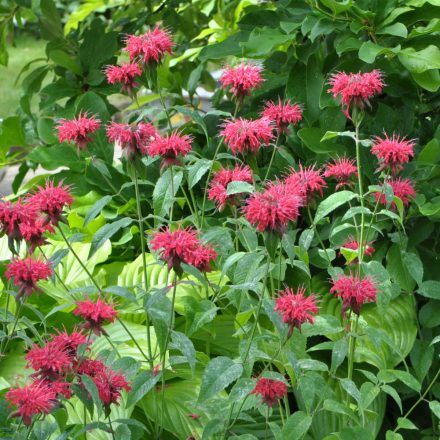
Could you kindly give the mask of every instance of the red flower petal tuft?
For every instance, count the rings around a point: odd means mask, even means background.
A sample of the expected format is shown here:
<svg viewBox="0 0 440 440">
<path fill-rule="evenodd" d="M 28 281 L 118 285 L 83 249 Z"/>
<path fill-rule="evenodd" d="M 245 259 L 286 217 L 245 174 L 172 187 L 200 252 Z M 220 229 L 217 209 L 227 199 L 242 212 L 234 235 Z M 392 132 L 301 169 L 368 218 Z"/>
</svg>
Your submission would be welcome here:
<svg viewBox="0 0 440 440">
<path fill-rule="evenodd" d="M 259 87 L 264 80 L 261 74 L 262 68 L 257 65 L 242 62 L 242 63 L 234 67 L 228 65 L 224 70 L 220 79 L 223 89 L 229 89 L 232 94 L 242 100 L 245 96 L 249 95 L 252 90 Z"/>
<path fill-rule="evenodd" d="M 275 404 L 278 399 L 282 399 L 287 393 L 287 386 L 284 382 L 267 378 L 259 378 L 257 383 L 251 394 L 256 394 L 261 396 L 262 402 L 266 404 L 271 407 Z"/>
<path fill-rule="evenodd" d="M 270 101 L 265 104 L 265 109 L 262 111 L 261 116 L 267 118 L 272 121 L 274 121 L 280 133 L 287 132 L 287 128 L 289 124 L 298 124 L 302 119 L 302 109 L 300 105 L 296 104 L 291 104 L 291 100 L 288 100 L 283 103 L 280 98 L 277 104 L 271 101 Z"/>
<path fill-rule="evenodd" d="M 413 184 L 410 179 L 403 179 L 400 178 L 396 179 L 391 179 L 386 181 L 387 184 L 391 186 L 394 196 L 400 198 L 405 206 L 408 206 L 410 199 L 415 197 L 416 193 L 413 187 Z M 387 203 L 385 191 L 380 192 L 375 192 L 374 195 L 377 201 L 386 207 Z M 394 210 L 398 209 L 394 201 L 391 204 L 391 208 Z"/>
<path fill-rule="evenodd" d="M 101 333 L 106 334 L 102 327 L 106 322 L 113 322 L 117 316 L 117 312 L 112 304 L 107 303 L 99 298 L 94 302 L 89 299 L 77 302 L 76 307 L 73 311 L 74 315 L 83 317 L 82 318 L 86 321 L 82 328 L 88 329 L 92 329 L 95 334 L 100 335 Z"/>
<path fill-rule="evenodd" d="M 91 142 L 89 135 L 96 132 L 100 127 L 100 120 L 93 116 L 88 117 L 87 113 L 79 114 L 79 116 L 71 120 L 60 120 L 58 124 L 58 132 L 59 142 L 74 142 L 78 149 L 85 149 L 88 142 Z"/>
<path fill-rule="evenodd" d="M 332 177 L 338 182 L 336 186 L 336 191 L 342 187 L 352 185 L 350 178 L 357 175 L 357 167 L 355 164 L 355 160 L 342 157 L 343 158 L 338 158 L 332 163 L 326 164 L 325 168 L 324 177 L 328 178 Z"/>
</svg>

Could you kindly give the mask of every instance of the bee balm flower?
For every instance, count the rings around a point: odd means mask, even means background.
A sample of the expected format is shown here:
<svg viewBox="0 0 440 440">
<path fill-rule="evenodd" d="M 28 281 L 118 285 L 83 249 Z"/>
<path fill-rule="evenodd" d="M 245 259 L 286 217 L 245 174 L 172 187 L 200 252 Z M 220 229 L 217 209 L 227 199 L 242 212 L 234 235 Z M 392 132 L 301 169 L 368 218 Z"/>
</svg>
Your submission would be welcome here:
<svg viewBox="0 0 440 440">
<path fill-rule="evenodd" d="M 333 94 L 334 98 L 341 96 L 342 107 L 343 111 L 347 118 L 351 119 L 350 110 L 356 108 L 362 111 L 366 105 L 370 107 L 370 99 L 382 92 L 384 85 L 382 72 L 376 69 L 368 73 L 348 73 L 340 72 L 331 75 L 329 82 L 331 86 L 328 92 Z"/>
<path fill-rule="evenodd" d="M 121 90 L 127 92 L 130 96 L 134 88 L 137 87 L 136 78 L 142 74 L 142 71 L 138 64 L 134 63 L 125 63 L 120 66 L 116 66 L 112 65 L 106 66 L 105 71 L 106 76 L 108 84 L 121 84 L 122 88 Z"/>
<path fill-rule="evenodd" d="M 220 82 L 222 85 L 223 89 L 230 89 L 231 93 L 241 101 L 245 96 L 249 95 L 252 90 L 259 87 L 264 80 L 261 74 L 262 68 L 257 65 L 242 62 L 242 63 L 234 67 L 227 65 L 220 78 Z"/>
<path fill-rule="evenodd" d="M 284 183 L 287 187 L 294 188 L 294 189 L 299 188 L 303 193 L 306 200 L 310 201 L 314 193 L 319 193 L 322 198 L 323 193 L 323 189 L 326 185 L 324 180 L 321 175 L 321 170 L 315 170 L 314 166 L 312 165 L 307 168 L 299 164 L 299 170 L 297 171 L 293 169 L 291 170 L 291 174 L 285 178 Z"/>
<path fill-rule="evenodd" d="M 265 104 L 265 108 L 260 115 L 272 121 L 274 121 L 280 133 L 287 133 L 288 131 L 287 127 L 290 124 L 296 125 L 298 123 L 302 120 L 302 109 L 300 105 L 296 104 L 291 104 L 290 99 L 283 103 L 280 98 L 277 103 L 270 101 Z"/>
<path fill-rule="evenodd" d="M 350 178 L 358 175 L 357 167 L 355 164 L 355 160 L 343 157 L 337 159 L 332 163 L 328 163 L 325 168 L 324 177 L 328 178 L 332 177 L 338 182 L 336 186 L 336 191 L 342 187 L 347 186 L 351 186 Z"/>
<path fill-rule="evenodd" d="M 113 322 L 117 316 L 117 312 L 112 304 L 109 304 L 99 298 L 94 302 L 89 299 L 77 302 L 76 307 L 73 311 L 73 315 L 81 316 L 85 321 L 83 328 L 86 329 L 90 329 L 97 335 L 103 334 L 106 335 L 106 333 L 102 327 L 106 322 Z"/>
<path fill-rule="evenodd" d="M 386 181 L 387 184 L 391 186 L 394 196 L 400 198 L 405 206 L 408 206 L 410 199 L 415 197 L 416 195 L 413 185 L 410 179 L 403 179 L 399 178 L 397 179 L 391 179 Z M 374 196 L 379 203 L 385 206 L 387 205 L 386 195 L 384 191 L 380 192 L 375 192 Z M 395 210 L 397 207 L 394 201 L 391 204 L 391 208 Z"/>
<path fill-rule="evenodd" d="M 192 147 L 191 143 L 192 139 L 189 135 L 184 135 L 175 130 L 171 134 L 163 136 L 157 136 L 151 141 L 147 147 L 148 154 L 151 156 L 161 156 L 163 159 L 162 166 L 172 165 L 175 164 L 180 165 L 179 156 L 184 157 L 191 151 Z"/>
<path fill-rule="evenodd" d="M 85 149 L 88 143 L 92 141 L 89 135 L 94 133 L 100 128 L 100 120 L 93 116 L 88 117 L 87 113 L 80 113 L 78 117 L 71 120 L 60 120 L 58 124 L 58 134 L 59 142 L 74 142 L 79 150 Z"/>
<path fill-rule="evenodd" d="M 270 407 L 274 405 L 277 400 L 284 398 L 287 392 L 287 386 L 284 382 L 267 378 L 259 378 L 257 383 L 251 394 L 256 394 L 261 396 L 262 402 L 266 404 Z"/>
</svg>

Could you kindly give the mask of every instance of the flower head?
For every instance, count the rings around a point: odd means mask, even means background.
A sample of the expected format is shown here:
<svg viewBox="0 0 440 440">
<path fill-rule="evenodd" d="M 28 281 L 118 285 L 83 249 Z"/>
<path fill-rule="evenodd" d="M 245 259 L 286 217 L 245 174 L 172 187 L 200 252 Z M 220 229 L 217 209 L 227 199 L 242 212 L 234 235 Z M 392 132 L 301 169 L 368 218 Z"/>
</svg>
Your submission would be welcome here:
<svg viewBox="0 0 440 440">
<path fill-rule="evenodd" d="M 385 182 L 392 188 L 394 196 L 400 198 L 405 206 L 408 206 L 410 199 L 415 197 L 416 195 L 413 185 L 410 179 L 404 179 L 399 178 L 395 179 L 390 179 Z M 384 189 L 380 192 L 375 192 L 374 195 L 375 199 L 380 203 L 385 206 L 387 206 L 387 200 L 386 195 Z M 393 200 L 391 203 L 391 208 L 396 211 L 397 208 L 396 204 Z"/>
<path fill-rule="evenodd" d="M 313 316 L 318 313 L 318 308 L 316 304 L 316 299 L 314 295 L 306 296 L 305 293 L 306 292 L 305 288 L 299 288 L 296 293 L 289 288 L 284 289 L 286 290 L 281 290 L 275 304 L 275 309 L 282 317 L 283 322 L 289 325 L 289 336 L 295 327 L 300 330 L 302 324 L 306 322 L 313 323 Z"/>
<path fill-rule="evenodd" d="M 32 417 L 36 415 L 47 414 L 53 409 L 56 404 L 56 392 L 46 384 L 40 381 L 33 381 L 35 382 L 20 388 L 21 387 L 12 388 L 5 394 L 6 400 L 10 402 L 10 406 L 15 405 L 18 409 L 11 415 L 14 417 L 21 416 L 25 425 L 30 426 L 32 422 Z"/>
<path fill-rule="evenodd" d="M 27 361 L 27 367 L 35 370 L 40 378 L 58 379 L 59 376 L 69 371 L 72 366 L 72 359 L 60 344 L 51 341 L 42 346 L 34 345 L 28 352 L 25 357 Z"/>
<path fill-rule="evenodd" d="M 54 233 L 55 231 L 51 224 L 47 222 L 47 218 L 44 218 L 38 215 L 36 215 L 33 220 L 28 220 L 20 224 L 19 228 L 20 232 L 21 238 L 25 240 L 28 246 L 28 252 L 32 254 L 36 247 L 46 244 L 46 240 L 44 236 L 45 232 Z"/>
<path fill-rule="evenodd" d="M 19 288 L 17 298 L 18 300 L 23 294 L 30 296 L 34 290 L 40 292 L 42 291 L 37 285 L 38 281 L 47 279 L 52 276 L 53 272 L 51 265 L 41 260 L 29 257 L 24 259 L 16 258 L 11 261 L 7 266 L 7 269 L 5 275 L 8 280 L 13 279 L 14 281 L 14 285 Z"/>
<path fill-rule="evenodd" d="M 271 101 L 265 103 L 265 109 L 262 111 L 261 116 L 267 118 L 275 123 L 280 133 L 286 133 L 289 132 L 287 128 L 289 124 L 297 125 L 302 119 L 302 109 L 300 105 L 296 104 L 291 104 L 291 100 L 288 100 L 283 103 L 279 97 L 278 104 Z"/>
<path fill-rule="evenodd" d="M 294 223 L 299 215 L 299 210 L 303 202 L 301 195 L 292 190 L 287 186 L 279 182 L 275 183 L 270 182 L 264 191 L 252 194 L 248 199 L 243 211 L 247 219 L 251 224 L 256 226 L 258 231 L 272 231 L 281 236 L 286 232 L 289 221 Z"/>
<path fill-rule="evenodd" d="M 228 204 L 235 206 L 239 203 L 243 193 L 228 195 L 227 190 L 228 184 L 235 181 L 245 182 L 251 184 L 253 181 L 252 173 L 249 167 L 236 165 L 234 169 L 227 169 L 223 168 L 215 173 L 209 185 L 208 196 L 209 200 L 214 200 L 219 210 L 222 211 L 226 206 Z"/>
<path fill-rule="evenodd" d="M 342 245 L 341 248 L 345 248 L 350 250 L 357 251 L 359 248 L 358 240 L 357 242 L 353 237 L 350 236 Z M 366 256 L 371 256 L 373 255 L 375 251 L 374 247 L 371 246 L 371 243 L 364 242 L 363 249 L 363 255 Z M 355 262 L 359 259 L 355 258 L 355 259 L 351 261 Z M 341 253 L 338 254 L 341 255 Z"/>
<path fill-rule="evenodd" d="M 166 261 L 169 269 L 173 268 L 180 276 L 182 273 L 181 263 L 192 265 L 202 271 L 211 271 L 210 264 L 217 256 L 216 252 L 208 245 L 202 244 L 198 238 L 196 231 L 189 228 L 185 229 L 178 229 L 172 232 L 168 227 L 160 231 L 155 232 L 150 244 L 152 250 L 159 251 L 161 260 Z"/>
<path fill-rule="evenodd" d="M 135 126 L 132 125 L 113 122 L 107 127 L 107 135 L 110 142 L 116 142 L 127 152 L 127 157 L 131 159 L 137 155 L 147 155 L 147 147 L 158 135 L 158 133 L 154 126 L 150 123 L 141 122 Z"/>
<path fill-rule="evenodd" d="M 142 71 L 137 63 L 125 63 L 120 66 L 116 66 L 112 65 L 106 66 L 105 71 L 106 76 L 108 84 L 122 84 L 122 91 L 126 91 L 130 95 L 135 87 L 137 87 L 136 78 L 142 75 Z"/>
<path fill-rule="evenodd" d="M 284 382 L 267 378 L 260 378 L 257 382 L 255 387 L 251 393 L 252 394 L 256 394 L 261 396 L 262 402 L 266 404 L 270 407 L 274 405 L 278 399 L 282 399 L 286 395 L 287 391 L 287 386 Z"/>
<path fill-rule="evenodd" d="M 0 201 L 0 216 L 1 232 L 7 235 L 11 240 L 20 240 L 23 238 L 19 227 L 24 223 L 28 223 L 33 222 L 38 213 L 36 208 L 25 203 L 24 203 L 19 199 L 17 202 L 13 203 L 9 201 Z"/>
<path fill-rule="evenodd" d="M 243 62 L 235 67 L 227 66 L 224 70 L 220 79 L 223 89 L 230 89 L 230 91 L 233 95 L 241 100 L 246 96 L 249 95 L 252 90 L 259 87 L 264 80 L 261 74 L 262 69 L 260 66 Z"/>
<path fill-rule="evenodd" d="M 71 359 L 75 359 L 79 346 L 87 344 L 88 339 L 86 335 L 80 330 L 74 329 L 70 334 L 65 330 L 61 332 L 59 330 L 56 335 L 52 336 L 52 342 L 69 355 Z"/>
<path fill-rule="evenodd" d="M 356 108 L 362 111 L 366 105 L 370 106 L 369 100 L 376 95 L 381 93 L 384 87 L 383 74 L 380 70 L 376 69 L 368 73 L 348 73 L 341 72 L 331 75 L 329 82 L 331 86 L 328 92 L 333 94 L 334 98 L 341 96 L 342 107 L 343 111 L 347 118 L 352 119 L 349 113 L 350 109 Z"/>
<path fill-rule="evenodd" d="M 70 207 L 73 202 L 73 198 L 70 192 L 70 187 L 62 184 L 55 185 L 54 182 L 48 181 L 44 187 L 38 187 L 37 191 L 32 196 L 28 198 L 28 203 L 34 206 L 40 212 L 47 216 L 47 223 L 52 223 L 53 225 L 57 225 L 59 221 L 64 221 L 62 215 L 63 211 L 66 206 Z"/>
<path fill-rule="evenodd" d="M 262 118 L 254 120 L 250 120 L 242 118 L 240 118 L 233 120 L 225 121 L 220 135 L 224 137 L 225 142 L 235 156 L 239 152 L 243 155 L 248 152 L 255 154 L 258 152 L 262 144 L 267 144 L 274 139 L 272 124 L 270 120 L 266 118 Z"/>
<path fill-rule="evenodd" d="M 392 174 L 395 174 L 403 168 L 403 164 L 407 163 L 414 154 L 413 147 L 414 149 L 414 141 L 405 139 L 395 135 L 394 133 L 390 139 L 386 133 L 384 138 L 376 137 L 373 139 L 372 153 L 376 155 L 380 162 L 379 170 L 389 168 Z"/>
<path fill-rule="evenodd" d="M 78 117 L 68 120 L 63 119 L 59 121 L 58 127 L 58 132 L 59 142 L 74 142 L 79 150 L 86 148 L 87 144 L 92 141 L 89 135 L 95 133 L 100 127 L 100 120 L 93 116 L 88 117 L 87 113 L 80 113 Z"/>
<path fill-rule="evenodd" d="M 324 177 L 328 178 L 332 177 L 338 182 L 336 186 L 336 191 L 342 187 L 352 185 L 350 178 L 358 175 L 357 167 L 354 159 L 349 159 L 345 157 L 338 158 L 332 163 L 327 163 L 325 167 Z"/>
<path fill-rule="evenodd" d="M 191 151 L 192 147 L 191 143 L 193 139 L 188 135 L 184 135 L 176 130 L 170 134 L 163 136 L 157 136 L 151 141 L 147 147 L 148 154 L 151 156 L 161 156 L 163 159 L 163 166 L 175 164 L 180 164 L 178 157 L 179 155 L 183 157 L 187 155 Z"/>
<path fill-rule="evenodd" d="M 324 180 L 321 175 L 321 170 L 316 170 L 313 164 L 307 168 L 303 167 L 300 163 L 298 171 L 292 169 L 290 174 L 285 178 L 284 183 L 286 186 L 295 189 L 300 188 L 306 200 L 306 201 L 310 201 L 314 193 L 319 193 L 322 198 L 323 193 L 323 189 L 326 185 Z"/>
<path fill-rule="evenodd" d="M 170 34 L 166 29 L 161 29 L 159 25 L 156 25 L 154 29 L 151 29 L 145 33 L 139 36 L 129 35 L 126 38 L 126 46 L 124 50 L 129 53 L 130 61 L 140 61 L 146 65 L 151 64 L 159 64 L 167 53 L 171 54 L 173 45 Z"/>
<path fill-rule="evenodd" d="M 348 275 L 339 275 L 335 281 L 331 281 L 333 285 L 330 292 L 341 298 L 343 303 L 342 311 L 344 312 L 350 308 L 355 313 L 359 315 L 361 307 L 366 302 L 376 302 L 377 288 L 371 277 L 369 276 L 362 278 L 357 274 L 355 275 L 352 274 Z"/>
<path fill-rule="evenodd" d="M 102 362 L 98 360 L 86 359 L 78 366 L 78 373 L 88 375 L 93 381 L 97 388 L 99 397 L 101 400 L 104 406 L 108 408 L 113 403 L 118 404 L 122 389 L 130 392 L 131 388 L 123 375 L 120 374 L 113 371 Z"/>
<path fill-rule="evenodd" d="M 117 312 L 112 304 L 107 303 L 99 298 L 94 302 L 89 299 L 77 302 L 76 307 L 73 311 L 73 315 L 81 316 L 85 321 L 83 328 L 86 329 L 90 329 L 97 335 L 103 334 L 106 335 L 105 330 L 101 327 L 107 322 L 113 322 L 117 316 Z"/>
</svg>

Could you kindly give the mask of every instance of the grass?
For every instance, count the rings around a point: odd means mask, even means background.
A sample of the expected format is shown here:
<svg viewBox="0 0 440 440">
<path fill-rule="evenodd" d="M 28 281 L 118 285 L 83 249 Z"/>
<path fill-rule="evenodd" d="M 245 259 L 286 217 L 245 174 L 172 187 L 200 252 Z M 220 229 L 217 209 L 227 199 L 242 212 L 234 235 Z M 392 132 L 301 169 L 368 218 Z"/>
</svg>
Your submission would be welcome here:
<svg viewBox="0 0 440 440">
<path fill-rule="evenodd" d="M 9 58 L 8 67 L 0 66 L 0 94 L 1 98 L 0 113 L 0 118 L 4 119 L 15 114 L 18 107 L 20 98 L 22 93 L 20 84 L 15 84 L 17 78 L 22 68 L 28 63 L 34 59 L 44 57 L 45 42 L 30 36 L 20 36 L 15 41 L 14 46 L 8 46 Z M 37 63 L 34 68 L 38 66 Z"/>
</svg>

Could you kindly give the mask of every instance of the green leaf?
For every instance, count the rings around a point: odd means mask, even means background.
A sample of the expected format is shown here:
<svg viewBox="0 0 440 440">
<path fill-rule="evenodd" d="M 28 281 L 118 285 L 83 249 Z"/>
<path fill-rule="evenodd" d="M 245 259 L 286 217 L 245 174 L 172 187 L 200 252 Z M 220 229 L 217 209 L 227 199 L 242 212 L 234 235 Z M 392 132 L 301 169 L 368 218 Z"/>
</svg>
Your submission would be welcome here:
<svg viewBox="0 0 440 440">
<path fill-rule="evenodd" d="M 359 196 L 351 191 L 344 190 L 333 194 L 328 197 L 320 203 L 315 214 L 314 224 L 318 223 L 329 214 L 340 206 L 355 198 Z"/>
<path fill-rule="evenodd" d="M 421 295 L 425 297 L 436 299 L 440 299 L 440 281 L 431 280 L 430 281 L 426 281 L 422 283 L 419 287 L 418 292 Z"/>
<path fill-rule="evenodd" d="M 210 361 L 204 373 L 199 395 L 198 401 L 202 402 L 214 396 L 225 388 L 241 376 L 243 369 L 241 364 L 236 363 L 227 357 L 222 356 L 214 358 Z"/>
<path fill-rule="evenodd" d="M 143 371 L 137 376 L 131 384 L 131 390 L 128 395 L 127 406 L 131 406 L 136 404 L 140 400 L 150 391 L 152 390 L 155 385 L 161 378 L 161 374 L 153 375 L 152 371 Z"/>
<path fill-rule="evenodd" d="M 239 194 L 244 193 L 253 193 L 254 191 L 254 186 L 246 182 L 240 181 L 233 181 L 228 184 L 227 189 L 227 195 Z"/>
<path fill-rule="evenodd" d="M 403 410 L 402 407 L 402 402 L 400 397 L 398 393 L 394 388 L 386 384 L 381 386 L 381 389 L 386 393 L 392 397 L 398 406 L 400 410 L 401 414 Z"/>
<path fill-rule="evenodd" d="M 409 373 L 405 371 L 399 370 L 386 370 L 386 372 L 390 374 L 402 382 L 410 388 L 416 391 L 416 392 L 420 392 L 421 388 L 421 385 L 414 376 Z"/>
<path fill-rule="evenodd" d="M 183 333 L 175 331 L 172 331 L 172 341 L 169 347 L 179 350 L 183 354 L 187 361 L 190 366 L 192 372 L 194 375 L 196 360 L 196 352 L 193 344 L 191 340 Z"/>
<path fill-rule="evenodd" d="M 403 417 L 399 417 L 397 421 L 397 425 L 400 429 L 413 430 L 418 430 L 417 426 L 412 422 L 408 419 Z"/>
<path fill-rule="evenodd" d="M 249 33 L 241 31 L 235 33 L 224 40 L 224 41 L 206 46 L 202 49 L 199 55 L 199 59 L 203 62 L 212 59 L 222 59 L 228 56 L 233 55 L 242 54 L 242 49 L 239 45 L 240 42 L 243 42 L 248 40 Z"/>
<path fill-rule="evenodd" d="M 307 148 L 316 153 L 333 153 L 337 155 L 341 155 L 344 153 L 345 149 L 339 145 L 333 142 L 327 140 L 322 142 L 321 141 L 325 134 L 326 130 L 320 128 L 314 127 L 309 128 L 304 128 L 300 129 L 297 133 L 301 140 L 303 141 Z"/>
<path fill-rule="evenodd" d="M 349 138 L 355 139 L 355 133 L 351 131 L 338 132 L 332 131 L 327 131 L 321 139 L 320 141 L 322 142 L 326 140 L 332 139 L 337 137 L 340 136 L 351 137 Z"/>
<path fill-rule="evenodd" d="M 408 33 L 406 26 L 402 23 L 398 22 L 391 25 L 387 26 L 386 26 L 377 30 L 376 33 L 381 35 L 383 34 L 387 35 L 391 35 L 403 38 L 406 38 Z"/>
<path fill-rule="evenodd" d="M 389 429 L 386 433 L 386 440 L 404 440 L 402 436 L 398 433 L 394 432 L 390 430 Z"/>
<path fill-rule="evenodd" d="M 82 75 L 82 69 L 75 58 L 73 58 L 67 53 L 61 50 L 56 49 L 49 52 L 49 56 L 56 64 L 69 70 L 77 75 Z"/>
<path fill-rule="evenodd" d="M 304 412 L 302 411 L 297 411 L 288 417 L 283 428 L 282 433 L 284 440 L 298 440 L 302 439 L 309 429 L 312 423 L 312 417 Z"/>
<path fill-rule="evenodd" d="M 321 0 L 321 3 L 328 7 L 328 8 L 332 10 L 334 16 L 348 10 L 353 6 L 353 0 L 339 0 L 341 1 L 333 0 Z"/>
<path fill-rule="evenodd" d="M 174 194 L 172 194 L 171 175 L 171 170 L 169 167 L 158 180 L 156 183 L 153 193 L 153 203 L 155 215 L 162 216 L 166 214 L 169 210 L 176 194 L 181 184 L 183 178 L 183 174 L 181 171 L 173 172 Z"/>
<path fill-rule="evenodd" d="M 394 48 L 389 48 L 378 45 L 370 41 L 368 41 L 363 43 L 359 50 L 358 55 L 361 60 L 365 62 L 370 64 L 374 62 L 377 56 L 385 54 L 393 56 L 399 53 L 401 49 L 399 45 Z"/>
<path fill-rule="evenodd" d="M 89 254 L 88 258 L 91 258 L 102 245 L 121 229 L 129 225 L 134 221 L 130 218 L 123 218 L 112 223 L 106 224 L 97 231 L 93 237 Z"/>
<path fill-rule="evenodd" d="M 97 215 L 101 213 L 102 209 L 112 200 L 112 196 L 108 195 L 106 195 L 97 201 L 87 213 L 85 217 L 83 226 L 85 227 L 88 224 L 93 220 L 95 219 Z"/>
<path fill-rule="evenodd" d="M 102 405 L 98 390 L 96 385 L 93 381 L 90 376 L 83 374 L 85 375 L 81 375 L 81 381 L 92 398 L 93 402 L 96 407 L 98 411 L 98 414 L 100 414 L 102 410 Z M 93 412 L 89 413 L 93 416 Z"/>
<path fill-rule="evenodd" d="M 348 352 L 348 342 L 346 338 L 341 338 L 341 339 L 335 342 L 333 347 L 331 361 L 331 370 L 334 374 L 335 373 L 346 357 Z"/>
<path fill-rule="evenodd" d="M 436 417 L 440 419 L 440 402 L 439 402 L 435 400 L 429 402 L 429 406 L 431 410 L 434 414 Z"/>
<path fill-rule="evenodd" d="M 269 54 L 277 47 L 290 41 L 291 37 L 283 33 L 276 29 L 264 26 L 266 27 L 261 28 L 255 27 L 252 31 L 247 42 L 240 43 L 239 45 L 245 49 L 245 55 L 255 57 Z"/>
<path fill-rule="evenodd" d="M 189 188 L 193 188 L 208 171 L 210 169 L 212 162 L 211 160 L 203 159 L 198 159 L 195 163 L 188 168 L 188 182 Z"/>
<path fill-rule="evenodd" d="M 414 48 L 410 47 L 401 50 L 398 56 L 400 61 L 410 72 L 414 73 L 419 74 L 432 69 L 440 69 L 440 50 L 438 46 L 430 45 L 425 48 L 417 52 Z"/>
</svg>

